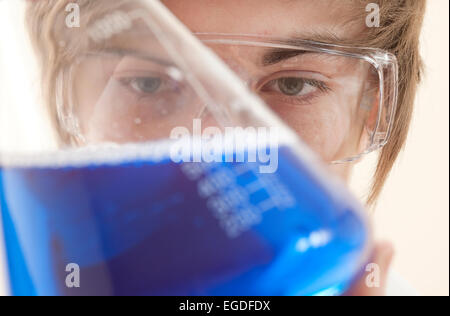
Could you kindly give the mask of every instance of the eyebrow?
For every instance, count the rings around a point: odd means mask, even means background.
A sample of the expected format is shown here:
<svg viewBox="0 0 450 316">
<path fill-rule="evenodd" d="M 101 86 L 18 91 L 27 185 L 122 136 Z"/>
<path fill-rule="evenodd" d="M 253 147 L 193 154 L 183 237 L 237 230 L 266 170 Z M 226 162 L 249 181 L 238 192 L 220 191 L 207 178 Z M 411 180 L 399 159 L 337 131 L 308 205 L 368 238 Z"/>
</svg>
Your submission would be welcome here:
<svg viewBox="0 0 450 316">
<path fill-rule="evenodd" d="M 317 32 L 311 32 L 303 34 L 295 34 L 286 40 L 287 45 L 295 46 L 299 46 L 303 45 L 305 41 L 312 42 L 327 44 L 338 44 L 346 42 L 348 40 L 341 38 L 332 32 L 326 31 L 321 33 Z M 263 66 L 268 66 L 273 65 L 294 57 L 303 55 L 308 54 L 318 54 L 317 52 L 299 49 L 298 50 L 290 49 L 284 49 L 276 48 L 267 51 L 263 56 L 262 61 Z"/>
<path fill-rule="evenodd" d="M 314 53 L 308 51 L 302 50 L 280 49 L 272 49 L 264 54 L 262 58 L 262 65 L 267 67 L 297 56 L 306 54 L 310 53 Z"/>
<path fill-rule="evenodd" d="M 290 37 L 284 40 L 284 44 L 291 46 L 297 46 L 301 47 L 305 41 L 326 44 L 337 44 L 345 42 L 346 40 L 339 37 L 333 33 L 325 31 L 320 33 L 319 32 L 297 33 Z M 317 52 L 302 49 L 276 48 L 267 49 L 262 57 L 262 65 L 265 67 L 271 66 L 297 56 L 302 56 L 308 54 L 321 54 Z M 142 52 L 138 50 L 111 47 L 109 48 L 103 48 L 103 52 L 118 56 L 130 56 L 152 62 L 161 64 L 165 66 L 173 66 L 173 63 L 163 59 L 154 57 L 145 52 Z"/>
</svg>

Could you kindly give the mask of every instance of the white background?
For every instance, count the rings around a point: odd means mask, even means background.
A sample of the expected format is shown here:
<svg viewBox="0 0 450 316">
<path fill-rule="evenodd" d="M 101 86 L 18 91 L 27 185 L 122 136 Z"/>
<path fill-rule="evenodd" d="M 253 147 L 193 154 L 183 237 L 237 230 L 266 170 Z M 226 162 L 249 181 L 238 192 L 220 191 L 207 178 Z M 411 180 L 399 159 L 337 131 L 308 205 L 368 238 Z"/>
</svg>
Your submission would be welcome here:
<svg viewBox="0 0 450 316">
<path fill-rule="evenodd" d="M 385 187 L 374 216 L 375 220 L 376 234 L 379 238 L 392 241 L 396 249 L 396 256 L 394 260 L 394 269 L 414 287 L 421 295 L 449 295 L 449 0 L 428 0 L 428 7 L 422 39 L 422 52 L 426 67 L 424 82 L 419 92 L 412 127 L 405 151 L 401 155 Z M 353 187 L 361 197 L 366 192 L 367 184 L 371 178 L 375 157 L 370 157 L 358 166 L 354 175 Z"/>
</svg>

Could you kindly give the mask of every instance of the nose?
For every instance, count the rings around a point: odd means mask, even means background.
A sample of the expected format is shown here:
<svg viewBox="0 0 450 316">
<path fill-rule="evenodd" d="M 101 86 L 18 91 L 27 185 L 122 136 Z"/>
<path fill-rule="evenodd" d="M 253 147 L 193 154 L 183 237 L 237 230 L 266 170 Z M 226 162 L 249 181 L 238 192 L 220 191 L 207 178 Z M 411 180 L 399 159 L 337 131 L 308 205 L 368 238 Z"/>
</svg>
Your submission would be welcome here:
<svg viewBox="0 0 450 316">
<path fill-rule="evenodd" d="M 230 47 L 226 48 L 222 47 L 211 48 L 227 65 L 241 80 L 243 84 L 247 86 L 249 89 L 254 90 L 253 83 L 254 81 L 251 72 L 252 67 L 251 63 L 248 58 L 242 55 L 242 51 L 239 50 L 239 48 Z"/>
</svg>

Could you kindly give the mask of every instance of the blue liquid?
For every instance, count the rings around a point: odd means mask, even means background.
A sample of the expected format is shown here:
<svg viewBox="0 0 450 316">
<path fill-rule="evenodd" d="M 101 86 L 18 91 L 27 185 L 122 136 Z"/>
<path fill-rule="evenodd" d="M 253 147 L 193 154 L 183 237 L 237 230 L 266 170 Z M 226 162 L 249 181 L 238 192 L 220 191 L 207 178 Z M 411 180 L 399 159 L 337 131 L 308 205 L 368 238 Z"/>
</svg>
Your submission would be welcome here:
<svg viewBox="0 0 450 316">
<path fill-rule="evenodd" d="M 17 295 L 297 295 L 342 294 L 361 271 L 368 254 L 369 236 L 365 220 L 350 202 L 330 194 L 287 148 L 281 148 L 279 155 L 279 168 L 275 174 L 260 174 L 256 163 L 175 164 L 168 160 L 157 162 L 142 160 L 113 165 L 57 168 L 0 168 L 0 199 L 12 294 Z M 80 288 L 66 287 L 66 265 L 74 263 L 80 266 Z"/>
</svg>

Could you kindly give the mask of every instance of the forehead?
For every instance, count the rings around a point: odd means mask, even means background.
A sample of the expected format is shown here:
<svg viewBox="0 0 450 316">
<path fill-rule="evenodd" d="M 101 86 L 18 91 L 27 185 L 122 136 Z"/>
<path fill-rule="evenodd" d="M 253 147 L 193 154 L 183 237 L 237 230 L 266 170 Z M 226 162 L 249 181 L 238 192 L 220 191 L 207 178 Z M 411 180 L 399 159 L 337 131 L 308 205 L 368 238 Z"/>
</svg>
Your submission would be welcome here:
<svg viewBox="0 0 450 316">
<path fill-rule="evenodd" d="M 280 37 L 301 37 L 307 34 L 316 34 L 320 36 L 350 39 L 360 34 L 364 28 L 364 12 L 364 6 L 358 5 L 359 1 L 349 0 L 214 0 L 191 0 L 187 1 L 173 0 L 163 0 L 164 4 L 185 24 L 194 32 L 205 32 L 243 34 L 253 34 Z"/>
</svg>

